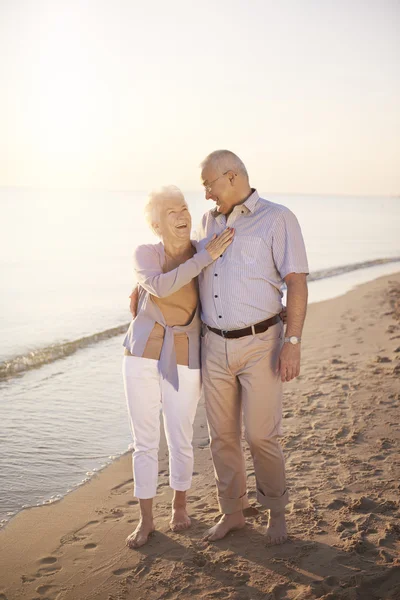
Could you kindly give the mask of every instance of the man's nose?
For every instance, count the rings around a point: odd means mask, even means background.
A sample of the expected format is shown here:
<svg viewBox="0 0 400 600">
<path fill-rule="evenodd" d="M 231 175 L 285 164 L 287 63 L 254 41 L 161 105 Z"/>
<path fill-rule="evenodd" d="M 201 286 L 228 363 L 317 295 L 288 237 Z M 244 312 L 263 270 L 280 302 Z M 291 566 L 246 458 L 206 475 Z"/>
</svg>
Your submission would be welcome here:
<svg viewBox="0 0 400 600">
<path fill-rule="evenodd" d="M 207 190 L 205 190 L 205 196 L 206 200 L 211 199 L 211 193 Z"/>
</svg>

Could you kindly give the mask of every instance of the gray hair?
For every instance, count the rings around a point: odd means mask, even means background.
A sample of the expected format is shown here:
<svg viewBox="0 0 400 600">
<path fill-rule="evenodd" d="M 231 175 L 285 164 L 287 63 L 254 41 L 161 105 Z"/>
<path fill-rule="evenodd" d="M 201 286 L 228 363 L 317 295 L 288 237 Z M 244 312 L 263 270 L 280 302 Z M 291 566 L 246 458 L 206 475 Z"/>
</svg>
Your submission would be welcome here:
<svg viewBox="0 0 400 600">
<path fill-rule="evenodd" d="M 200 164 L 202 170 L 210 165 L 222 173 L 229 171 L 233 171 L 244 176 L 248 179 L 248 172 L 243 162 L 237 155 L 230 151 L 222 149 L 223 150 L 217 150 L 209 154 Z"/>
<path fill-rule="evenodd" d="M 144 210 L 146 221 L 156 235 L 158 235 L 157 231 L 154 228 L 154 224 L 157 223 L 160 217 L 160 210 L 163 203 L 169 198 L 182 199 L 186 204 L 186 201 L 182 192 L 177 186 L 171 185 L 164 186 L 157 190 L 153 190 L 149 195 Z"/>
</svg>

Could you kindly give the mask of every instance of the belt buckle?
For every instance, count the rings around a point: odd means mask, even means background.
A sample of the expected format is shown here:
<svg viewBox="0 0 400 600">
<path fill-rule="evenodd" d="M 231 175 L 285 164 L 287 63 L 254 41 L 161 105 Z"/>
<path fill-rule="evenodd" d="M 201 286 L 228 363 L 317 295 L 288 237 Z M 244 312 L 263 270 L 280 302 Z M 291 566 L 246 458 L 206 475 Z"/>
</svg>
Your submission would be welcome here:
<svg viewBox="0 0 400 600">
<path fill-rule="evenodd" d="M 221 332 L 221 336 L 224 338 L 226 338 L 225 333 L 228 333 L 228 330 L 220 330 Z"/>
</svg>

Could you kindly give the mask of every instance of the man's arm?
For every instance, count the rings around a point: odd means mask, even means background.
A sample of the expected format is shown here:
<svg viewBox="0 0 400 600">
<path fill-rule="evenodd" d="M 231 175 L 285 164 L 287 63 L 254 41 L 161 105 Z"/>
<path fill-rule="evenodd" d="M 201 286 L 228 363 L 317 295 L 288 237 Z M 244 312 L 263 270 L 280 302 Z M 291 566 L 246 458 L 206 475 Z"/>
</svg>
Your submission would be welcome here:
<svg viewBox="0 0 400 600">
<path fill-rule="evenodd" d="M 306 314 L 308 294 L 306 274 L 302 273 L 289 273 L 284 279 L 287 286 L 287 325 L 285 337 L 295 336 L 301 337 Z M 280 354 L 279 363 L 279 368 L 282 382 L 289 381 L 299 375 L 300 371 L 301 344 L 284 343 Z"/>
<path fill-rule="evenodd" d="M 137 285 L 132 291 L 132 292 L 129 297 L 130 299 L 130 311 L 134 320 L 135 317 L 136 319 L 138 307 L 139 291 L 139 285 Z"/>
</svg>

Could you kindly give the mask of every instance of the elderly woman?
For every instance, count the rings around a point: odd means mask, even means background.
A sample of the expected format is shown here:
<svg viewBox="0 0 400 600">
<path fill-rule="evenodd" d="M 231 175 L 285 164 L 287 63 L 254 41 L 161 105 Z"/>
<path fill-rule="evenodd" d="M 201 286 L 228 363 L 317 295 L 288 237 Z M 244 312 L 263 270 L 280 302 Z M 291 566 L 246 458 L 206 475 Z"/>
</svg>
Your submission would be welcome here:
<svg viewBox="0 0 400 600">
<path fill-rule="evenodd" d="M 178 188 L 170 186 L 151 194 L 146 209 L 146 216 L 151 227 L 161 240 L 159 244 L 138 246 L 134 254 L 134 269 L 141 288 L 137 316 L 132 322 L 124 341 L 125 351 L 123 362 L 124 385 L 134 442 L 133 462 L 134 492 L 140 503 L 140 520 L 136 529 L 126 540 L 129 547 L 139 547 L 146 543 L 154 528 L 152 509 L 153 499 L 156 494 L 158 477 L 158 454 L 160 435 L 159 413 L 161 408 L 169 453 L 170 486 L 174 491 L 170 528 L 175 531 L 189 527 L 190 520 L 186 510 L 186 491 L 190 488 L 193 469 L 193 450 L 192 446 L 193 424 L 201 386 L 200 363 L 200 322 L 197 277 L 201 271 L 219 257 L 232 242 L 234 231 L 228 227 L 219 237 L 215 237 L 198 253 L 190 239 L 191 217 L 184 196 Z"/>
</svg>

